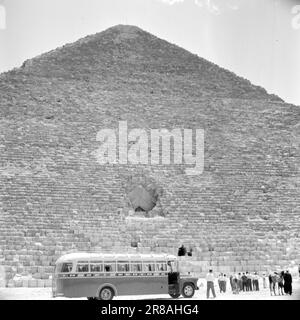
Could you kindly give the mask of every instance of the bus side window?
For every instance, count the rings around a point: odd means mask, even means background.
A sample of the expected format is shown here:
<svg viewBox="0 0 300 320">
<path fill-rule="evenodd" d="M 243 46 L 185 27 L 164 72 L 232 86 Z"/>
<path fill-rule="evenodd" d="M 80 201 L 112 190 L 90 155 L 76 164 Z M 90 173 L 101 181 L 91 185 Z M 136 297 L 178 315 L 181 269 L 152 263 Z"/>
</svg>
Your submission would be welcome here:
<svg viewBox="0 0 300 320">
<path fill-rule="evenodd" d="M 62 273 L 67 273 L 72 271 L 73 264 L 71 263 L 63 263 L 61 270 Z"/>
<path fill-rule="evenodd" d="M 110 272 L 112 268 L 111 269 L 111 265 L 105 265 L 105 267 L 104 267 L 106 272 Z"/>
<path fill-rule="evenodd" d="M 119 272 L 128 272 L 129 270 L 129 262 L 127 261 L 118 261 L 117 266 L 118 273 Z"/>
<path fill-rule="evenodd" d="M 157 262 L 156 266 L 156 270 L 159 271 L 167 271 L 167 266 L 166 262 Z"/>
<path fill-rule="evenodd" d="M 132 262 L 131 265 L 131 271 L 134 272 L 141 272 L 142 270 L 142 263 L 140 262 Z"/>
<path fill-rule="evenodd" d="M 155 271 L 155 264 L 151 262 L 144 262 L 143 265 L 144 268 L 142 269 L 146 272 L 151 272 Z"/>
<path fill-rule="evenodd" d="M 90 264 L 90 268 L 91 272 L 101 272 L 103 271 L 103 267 L 102 262 L 95 262 Z"/>
<path fill-rule="evenodd" d="M 89 265 L 87 264 L 79 264 L 78 262 L 76 271 L 79 272 L 89 272 Z"/>
<path fill-rule="evenodd" d="M 107 272 L 115 272 L 116 270 L 116 264 L 115 262 L 107 261 L 109 262 L 104 262 L 104 271 Z"/>
</svg>

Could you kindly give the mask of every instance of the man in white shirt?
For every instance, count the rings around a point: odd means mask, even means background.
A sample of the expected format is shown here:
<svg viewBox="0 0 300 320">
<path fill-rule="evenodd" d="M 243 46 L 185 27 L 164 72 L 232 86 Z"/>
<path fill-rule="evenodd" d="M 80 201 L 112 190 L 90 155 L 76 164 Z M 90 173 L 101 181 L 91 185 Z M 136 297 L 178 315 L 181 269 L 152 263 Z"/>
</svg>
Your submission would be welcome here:
<svg viewBox="0 0 300 320">
<path fill-rule="evenodd" d="M 210 290 L 211 290 L 214 298 L 216 298 L 216 296 L 214 286 L 215 276 L 214 278 L 213 270 L 210 269 L 208 274 L 206 275 L 207 287 L 207 299 L 209 299 Z"/>
<path fill-rule="evenodd" d="M 255 291 L 259 291 L 259 277 L 256 271 L 253 276 L 253 290 Z"/>
<path fill-rule="evenodd" d="M 263 284 L 263 288 L 266 289 L 267 287 L 267 277 L 265 273 L 262 275 Z"/>
</svg>

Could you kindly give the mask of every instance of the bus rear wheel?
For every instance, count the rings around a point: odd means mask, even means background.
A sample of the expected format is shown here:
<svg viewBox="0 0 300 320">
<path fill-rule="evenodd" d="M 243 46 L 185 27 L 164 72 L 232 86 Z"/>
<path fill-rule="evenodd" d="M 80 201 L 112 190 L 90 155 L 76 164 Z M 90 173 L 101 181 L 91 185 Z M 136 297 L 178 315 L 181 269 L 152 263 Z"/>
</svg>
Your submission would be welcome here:
<svg viewBox="0 0 300 320">
<path fill-rule="evenodd" d="M 189 283 L 188 283 L 184 285 L 182 290 L 182 294 L 185 298 L 189 298 L 193 297 L 195 290 L 193 285 Z"/>
<path fill-rule="evenodd" d="M 99 300 L 112 300 L 114 296 L 114 294 L 113 290 L 109 287 L 105 287 L 101 289 L 99 296 Z"/>
<path fill-rule="evenodd" d="M 173 293 L 171 294 L 172 293 L 168 294 L 173 298 L 175 299 L 179 297 L 180 295 L 180 293 Z"/>
</svg>

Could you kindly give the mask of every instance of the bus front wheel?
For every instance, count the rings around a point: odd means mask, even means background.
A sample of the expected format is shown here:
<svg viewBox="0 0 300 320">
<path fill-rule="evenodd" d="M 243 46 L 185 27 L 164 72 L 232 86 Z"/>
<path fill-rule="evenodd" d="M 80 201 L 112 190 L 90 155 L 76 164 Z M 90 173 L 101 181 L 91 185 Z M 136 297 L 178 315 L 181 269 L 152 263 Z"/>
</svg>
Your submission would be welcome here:
<svg viewBox="0 0 300 320">
<path fill-rule="evenodd" d="M 102 288 L 99 295 L 99 299 L 102 300 L 112 300 L 114 296 L 114 294 L 113 290 L 109 287 L 106 287 Z"/>
<path fill-rule="evenodd" d="M 188 283 L 184 285 L 182 290 L 182 294 L 185 298 L 189 298 L 193 297 L 194 293 L 195 289 L 194 291 L 194 286 L 192 284 Z"/>
</svg>

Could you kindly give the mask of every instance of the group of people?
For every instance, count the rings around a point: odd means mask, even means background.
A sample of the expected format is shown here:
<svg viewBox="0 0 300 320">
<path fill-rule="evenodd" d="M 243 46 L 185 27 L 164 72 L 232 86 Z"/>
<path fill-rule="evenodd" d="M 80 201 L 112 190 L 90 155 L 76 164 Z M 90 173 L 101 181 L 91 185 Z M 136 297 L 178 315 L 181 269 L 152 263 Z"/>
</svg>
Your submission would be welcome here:
<svg viewBox="0 0 300 320">
<path fill-rule="evenodd" d="M 226 274 L 221 273 L 218 277 L 218 283 L 220 291 L 220 293 L 225 293 L 226 291 L 227 284 L 228 280 L 230 282 L 231 290 L 234 294 L 238 293 L 241 291 L 259 291 L 259 277 L 257 273 L 258 272 L 256 272 L 252 274 L 248 272 L 242 274 L 240 273 L 234 275 L 230 275 L 229 280 L 226 275 Z"/>
<path fill-rule="evenodd" d="M 270 293 L 276 295 L 276 289 L 279 295 L 287 294 L 292 295 L 292 276 L 287 269 L 287 271 L 286 271 L 281 271 L 280 273 L 276 272 L 274 272 L 270 273 L 268 277 L 269 281 Z"/>
<path fill-rule="evenodd" d="M 192 256 L 193 249 L 191 247 L 188 252 L 186 248 L 183 244 L 182 246 L 178 248 L 178 256 Z"/>
<path fill-rule="evenodd" d="M 227 289 L 227 284 L 229 281 L 231 288 L 232 294 L 239 294 L 240 292 L 259 291 L 260 289 L 260 277 L 262 279 L 262 285 L 265 290 L 267 287 L 267 281 L 269 284 L 270 294 L 276 295 L 276 290 L 279 295 L 287 294 L 288 295 L 292 295 L 292 276 L 287 269 L 287 271 L 275 272 L 269 272 L 269 275 L 263 274 L 262 277 L 259 276 L 257 272 L 251 273 L 247 271 L 242 273 L 231 274 L 229 277 L 224 273 L 220 273 L 217 279 L 220 293 L 225 293 Z M 207 285 L 207 298 L 209 298 L 211 290 L 214 299 L 216 296 L 214 284 L 216 280 L 212 268 L 208 273 L 206 277 Z M 183 244 L 178 249 L 178 256 L 192 256 L 193 249 L 191 247 L 188 252 L 186 248 Z M 300 263 L 298 267 L 299 276 L 300 278 Z"/>
<path fill-rule="evenodd" d="M 247 272 L 235 274 L 230 276 L 230 283 L 232 291 L 235 295 L 242 291 L 244 292 L 247 291 L 259 291 L 259 276 L 257 272 L 253 273 L 249 273 L 247 270 Z"/>
<path fill-rule="evenodd" d="M 225 273 L 220 273 L 217 279 L 220 293 L 225 293 L 227 288 L 227 284 L 229 281 L 231 288 L 232 294 L 239 294 L 240 292 L 259 291 L 260 289 L 260 277 L 257 272 L 252 273 L 248 272 L 233 274 L 228 277 Z M 279 294 L 287 294 L 292 295 L 292 277 L 289 271 L 282 271 L 281 273 L 275 272 L 270 272 L 268 277 L 263 273 L 262 280 L 263 289 L 267 289 L 267 281 L 269 280 L 270 293 L 276 295 L 276 289 Z M 207 288 L 206 294 L 208 299 L 210 295 L 211 291 L 214 299 L 216 296 L 215 289 L 214 285 L 216 280 L 212 269 L 211 269 L 206 276 Z"/>
</svg>

